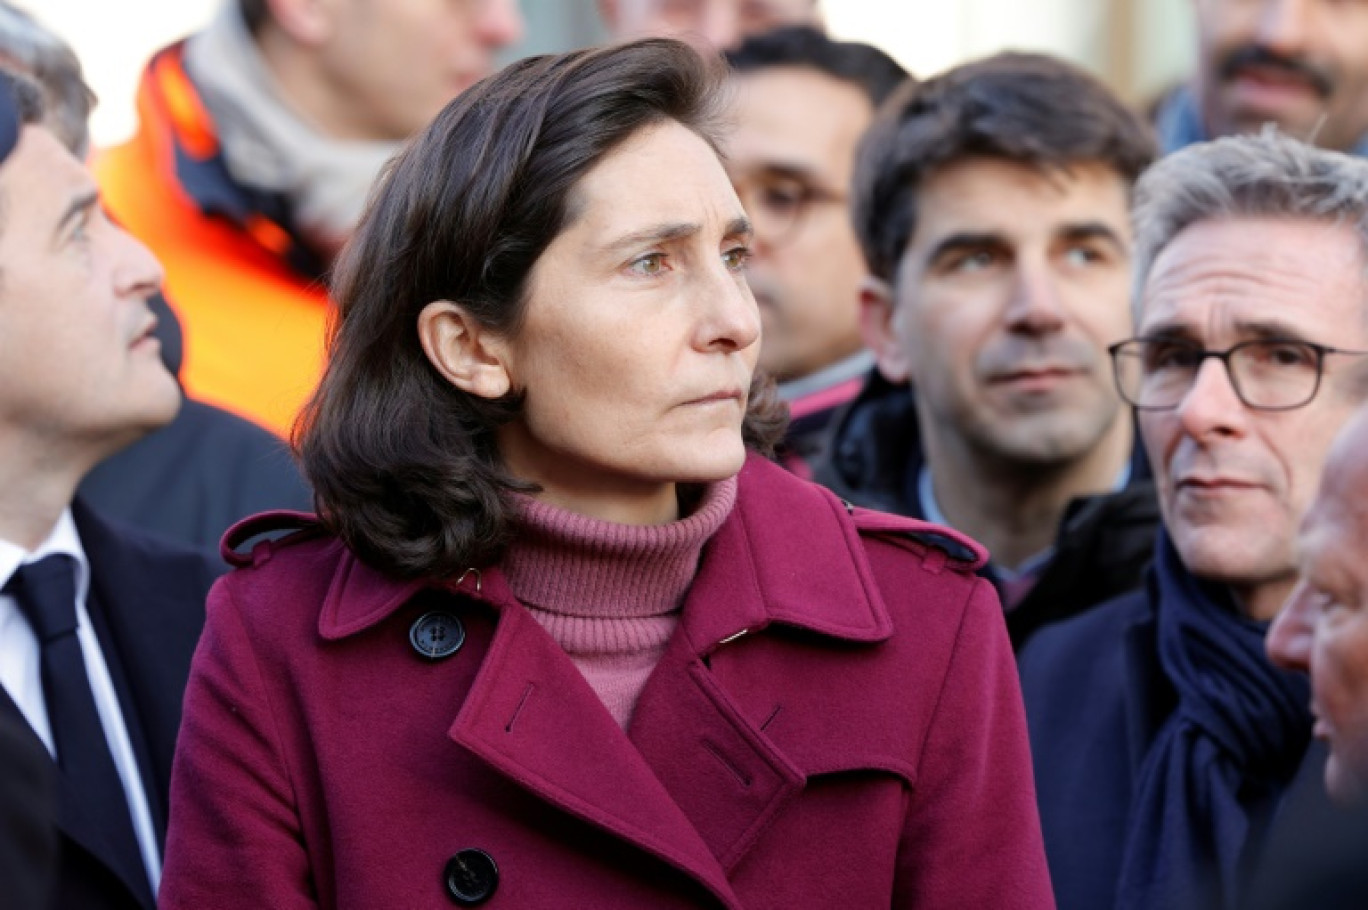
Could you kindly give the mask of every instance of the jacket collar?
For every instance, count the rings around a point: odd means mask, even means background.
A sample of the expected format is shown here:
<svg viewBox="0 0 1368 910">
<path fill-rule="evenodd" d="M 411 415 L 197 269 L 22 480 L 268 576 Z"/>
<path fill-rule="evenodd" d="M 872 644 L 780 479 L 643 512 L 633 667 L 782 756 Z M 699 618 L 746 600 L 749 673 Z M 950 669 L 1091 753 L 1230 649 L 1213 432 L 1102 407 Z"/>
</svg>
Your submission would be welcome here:
<svg viewBox="0 0 1368 910">
<path fill-rule="evenodd" d="M 742 469 L 734 511 L 706 546 L 675 636 L 640 699 L 630 736 L 617 726 L 561 649 L 517 602 L 497 566 L 447 582 L 401 581 L 387 577 L 343 551 L 320 613 L 319 630 L 325 639 L 345 638 L 378 624 L 424 588 L 446 589 L 491 605 L 501 615 L 477 676 L 448 731 L 449 738 L 540 798 L 622 838 L 693 877 L 727 907 L 741 906 L 727 878 L 774 816 L 803 787 L 804 769 L 767 738 L 754 719 L 742 715 L 699 660 L 730 640 L 778 623 L 850 642 L 878 642 L 893 630 L 850 516 L 838 498 L 755 456 Z M 276 542 L 258 542 L 251 556 L 268 557 Z M 801 516 L 801 521 L 775 522 L 775 516 Z"/>
<path fill-rule="evenodd" d="M 875 584 L 855 528 L 841 502 L 825 490 L 801 480 L 759 456 L 752 455 L 740 472 L 736 504 L 731 515 L 704 549 L 699 570 L 680 627 L 701 654 L 727 639 L 777 622 L 852 642 L 878 642 L 890 636 L 893 625 Z M 457 591 L 500 608 L 517 603 L 498 568 L 473 569 L 454 580 L 402 580 L 385 575 L 347 552 L 340 558 L 320 613 L 319 632 L 327 640 L 343 639 L 379 624 L 422 589 Z M 253 530 L 279 527 L 268 514 L 230 532 L 230 542 Z M 277 543 L 265 539 L 252 548 L 253 561 L 261 561 Z M 801 521 L 780 524 L 772 520 L 775 515 L 803 516 Z"/>
<path fill-rule="evenodd" d="M 160 50 L 150 61 L 139 88 L 137 101 L 141 123 L 156 135 L 155 153 L 158 168 L 202 213 L 227 219 L 252 239 L 269 257 L 283 261 L 303 280 L 320 280 L 326 272 L 327 263 L 302 240 L 292 225 L 289 202 L 282 193 L 250 188 L 233 178 L 224 156 L 217 127 L 184 63 L 185 40 Z"/>
<path fill-rule="evenodd" d="M 834 429 L 824 460 L 816 468 L 816 479 L 848 500 L 873 509 L 921 517 L 910 478 L 915 478 L 920 470 L 923 458 L 915 396 L 910 385 L 889 383 L 876 369 L 870 371 L 860 394 L 833 419 Z"/>
</svg>

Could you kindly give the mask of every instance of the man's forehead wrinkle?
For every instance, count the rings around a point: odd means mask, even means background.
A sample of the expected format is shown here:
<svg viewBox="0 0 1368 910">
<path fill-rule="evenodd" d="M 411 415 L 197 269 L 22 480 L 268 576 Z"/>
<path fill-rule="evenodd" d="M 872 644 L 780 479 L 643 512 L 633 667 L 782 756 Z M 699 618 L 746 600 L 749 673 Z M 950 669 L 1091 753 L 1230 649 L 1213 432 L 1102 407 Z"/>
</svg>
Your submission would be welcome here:
<svg viewBox="0 0 1368 910">
<path fill-rule="evenodd" d="M 1254 297 L 1285 291 L 1296 294 L 1323 293 L 1327 285 L 1327 276 L 1311 272 L 1304 263 L 1291 256 L 1271 251 L 1265 260 L 1254 262 L 1240 255 L 1193 258 L 1171 265 L 1162 262 L 1152 272 L 1146 296 L 1150 300 L 1176 294 L 1186 295 L 1197 293 L 1204 295 Z"/>
</svg>

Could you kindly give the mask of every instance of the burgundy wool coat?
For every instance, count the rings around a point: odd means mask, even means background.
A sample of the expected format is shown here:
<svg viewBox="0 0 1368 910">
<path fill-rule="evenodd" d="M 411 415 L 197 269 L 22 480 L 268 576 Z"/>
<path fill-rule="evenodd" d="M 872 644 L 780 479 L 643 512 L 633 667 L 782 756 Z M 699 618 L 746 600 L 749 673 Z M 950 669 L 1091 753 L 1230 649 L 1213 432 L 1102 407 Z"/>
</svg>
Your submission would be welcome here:
<svg viewBox="0 0 1368 910">
<path fill-rule="evenodd" d="M 735 510 L 707 546 L 667 651 L 644 688 L 628 731 L 618 726 L 563 651 L 513 597 L 496 565 L 453 582 L 402 582 L 371 569 L 318 527 L 253 548 L 210 594 L 207 627 L 194 660 L 176 759 L 161 900 L 164 908 L 447 908 L 480 899 L 487 908 L 1053 908 L 1037 813 L 1017 676 L 996 595 L 971 569 L 983 552 L 960 537 L 913 520 L 848 509 L 839 498 L 753 457 L 741 473 Z M 434 610 L 457 619 L 466 636 L 458 652 L 437 661 L 419 655 L 409 639 L 415 621 Z"/>
</svg>

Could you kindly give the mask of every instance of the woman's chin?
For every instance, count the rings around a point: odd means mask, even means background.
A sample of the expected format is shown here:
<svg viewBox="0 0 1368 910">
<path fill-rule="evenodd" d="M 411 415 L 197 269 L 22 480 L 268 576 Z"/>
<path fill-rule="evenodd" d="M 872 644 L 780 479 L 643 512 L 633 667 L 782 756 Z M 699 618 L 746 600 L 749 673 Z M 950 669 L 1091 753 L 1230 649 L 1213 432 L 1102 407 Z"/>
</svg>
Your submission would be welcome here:
<svg viewBox="0 0 1368 910">
<path fill-rule="evenodd" d="M 700 451 L 690 458 L 677 460 L 677 468 L 674 474 L 677 483 L 711 483 L 725 480 L 736 475 L 744 465 L 746 453 L 744 446 L 738 438 L 734 445 L 718 446 L 710 450 Z"/>
</svg>

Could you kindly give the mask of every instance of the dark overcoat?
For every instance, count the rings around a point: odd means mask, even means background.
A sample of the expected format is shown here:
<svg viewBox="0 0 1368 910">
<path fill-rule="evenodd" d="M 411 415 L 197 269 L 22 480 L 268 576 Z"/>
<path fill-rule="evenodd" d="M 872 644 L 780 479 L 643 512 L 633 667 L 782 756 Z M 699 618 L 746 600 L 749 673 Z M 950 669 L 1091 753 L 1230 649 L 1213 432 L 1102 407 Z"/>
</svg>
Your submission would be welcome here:
<svg viewBox="0 0 1368 910">
<path fill-rule="evenodd" d="M 109 670 L 136 758 L 159 843 L 165 836 L 172 761 L 181 714 L 182 698 L 198 636 L 204 623 L 206 596 L 214 579 L 225 567 L 195 550 L 165 543 L 128 526 L 109 523 L 78 501 L 72 506 L 76 528 L 89 563 L 91 584 L 87 607 Z M 144 869 L 122 863 L 82 811 L 82 802 L 58 775 L 54 775 L 58 851 L 53 906 L 70 910 L 152 910 L 153 900 Z M 14 703 L 0 689 L 0 710 L 19 720 L 28 735 L 43 748 Z"/>
</svg>

